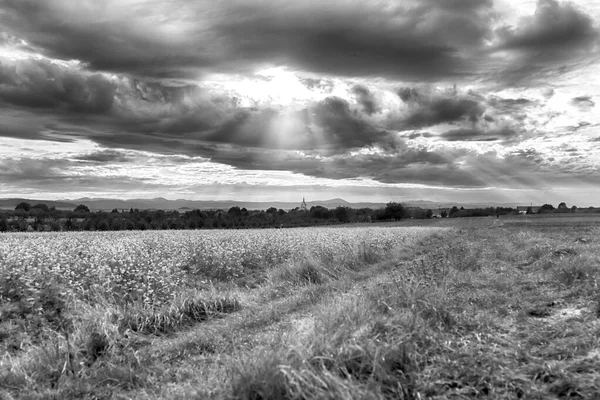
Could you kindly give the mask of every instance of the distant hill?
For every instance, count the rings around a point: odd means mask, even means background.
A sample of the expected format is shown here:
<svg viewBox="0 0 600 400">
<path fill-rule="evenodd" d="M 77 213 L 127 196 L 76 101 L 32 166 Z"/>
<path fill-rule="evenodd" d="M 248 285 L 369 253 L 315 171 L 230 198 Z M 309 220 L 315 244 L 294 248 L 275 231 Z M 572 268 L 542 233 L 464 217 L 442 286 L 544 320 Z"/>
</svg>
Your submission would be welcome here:
<svg viewBox="0 0 600 400">
<path fill-rule="evenodd" d="M 9 210 L 14 210 L 16 206 L 22 202 L 27 202 L 33 206 L 40 203 L 46 204 L 49 207 L 54 207 L 60 210 L 70 210 L 74 209 L 77 205 L 82 203 L 62 201 L 38 200 L 27 199 L 17 198 L 11 198 L 7 199 L 0 199 L 0 209 Z"/>
</svg>

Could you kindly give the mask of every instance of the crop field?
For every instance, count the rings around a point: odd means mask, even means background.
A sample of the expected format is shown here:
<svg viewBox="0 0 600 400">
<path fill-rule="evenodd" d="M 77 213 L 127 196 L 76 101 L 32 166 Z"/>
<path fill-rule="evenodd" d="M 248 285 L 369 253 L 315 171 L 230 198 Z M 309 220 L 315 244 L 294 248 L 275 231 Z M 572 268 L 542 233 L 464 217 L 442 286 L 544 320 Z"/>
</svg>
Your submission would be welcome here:
<svg viewBox="0 0 600 400">
<path fill-rule="evenodd" d="M 17 295 L 27 296 L 31 293 L 16 294 L 17 290 L 37 292 L 50 283 L 57 283 L 68 296 L 91 298 L 95 295 L 108 296 L 116 303 L 130 303 L 152 309 L 159 307 L 174 299 L 183 288 L 196 289 L 211 281 L 242 281 L 256 272 L 290 263 L 307 256 L 319 259 L 347 258 L 350 262 L 357 259 L 359 250 L 377 253 L 392 249 L 426 235 L 432 229 L 380 228 L 354 229 L 323 228 L 317 229 L 304 228 L 291 230 L 197 231 L 155 231 L 133 232 L 14 233 L 0 236 L 0 271 L 7 281 L 3 286 L 11 288 L 0 294 L 0 300 L 7 300 Z"/>
<path fill-rule="evenodd" d="M 264 230 L 158 231 L 45 233 L 0 234 L 0 398 L 237 399 L 311 399 L 582 398 L 593 398 L 600 393 L 600 238 L 600 225 L 589 219 L 524 219 L 519 217 L 431 221 L 427 227 L 408 221 L 388 225 Z"/>
</svg>

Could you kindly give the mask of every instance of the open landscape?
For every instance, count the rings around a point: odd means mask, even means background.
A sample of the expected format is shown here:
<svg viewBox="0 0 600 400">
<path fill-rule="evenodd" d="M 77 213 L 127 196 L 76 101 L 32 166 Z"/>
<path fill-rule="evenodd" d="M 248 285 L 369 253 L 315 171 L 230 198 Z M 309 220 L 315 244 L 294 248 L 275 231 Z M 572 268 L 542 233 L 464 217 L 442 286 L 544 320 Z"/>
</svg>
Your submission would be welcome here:
<svg viewBox="0 0 600 400">
<path fill-rule="evenodd" d="M 600 0 L 0 0 L 0 400 L 28 399 L 251 400 L 600 399 Z"/>
<path fill-rule="evenodd" d="M 600 392 L 600 366 L 599 225 L 592 220 L 518 217 L 507 219 L 490 218 L 426 220 L 429 226 L 411 226 L 411 220 L 373 226 L 227 231 L 173 231 L 9 233 L 0 235 L 0 343 L 3 353 L 0 363 L 0 398 L 56 399 L 71 398 L 325 399 L 526 398 L 592 398 Z"/>
</svg>

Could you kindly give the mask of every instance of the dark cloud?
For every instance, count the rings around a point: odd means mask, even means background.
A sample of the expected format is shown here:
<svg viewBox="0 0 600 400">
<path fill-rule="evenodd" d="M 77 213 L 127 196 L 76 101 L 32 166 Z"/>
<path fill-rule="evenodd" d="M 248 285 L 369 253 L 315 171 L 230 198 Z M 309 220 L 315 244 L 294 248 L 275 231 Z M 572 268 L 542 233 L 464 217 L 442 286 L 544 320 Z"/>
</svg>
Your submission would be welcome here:
<svg viewBox="0 0 600 400">
<path fill-rule="evenodd" d="M 326 158 L 318 157 L 317 153 L 300 155 L 295 152 L 248 148 L 240 150 L 235 149 L 219 148 L 211 158 L 212 161 L 223 163 L 242 169 L 275 170 L 285 170 L 317 177 L 334 179 L 370 178 L 383 183 L 423 183 L 437 185 L 446 185 L 458 187 L 471 186 L 483 186 L 484 182 L 467 174 L 461 173 L 454 164 L 457 159 L 466 155 L 468 151 L 460 149 L 430 150 L 419 148 L 404 148 L 391 152 L 372 154 L 341 154 Z"/>
<path fill-rule="evenodd" d="M 137 7 L 127 3 L 110 2 L 101 4 L 89 3 L 77 5 L 65 0 L 52 0 L 41 2 L 33 0 L 5 0 L 0 20 L 7 29 L 11 29 L 14 35 L 26 40 L 39 51 L 51 57 L 67 60 L 72 59 L 81 60 L 96 70 L 107 70 L 165 77 L 173 76 L 180 77 L 185 70 L 195 64 L 205 65 L 211 62 L 199 52 L 185 49 L 192 49 L 193 37 L 179 41 L 169 34 L 170 23 L 176 22 L 170 17 L 165 17 L 160 21 L 161 15 L 167 15 L 167 5 L 151 0 L 145 5 L 141 2 Z"/>
<path fill-rule="evenodd" d="M 370 146 L 395 147 L 396 143 L 392 134 L 376 128 L 351 109 L 349 103 L 341 98 L 329 97 L 306 108 L 298 111 L 279 111 L 268 109 L 255 112 L 241 111 L 233 118 L 225 123 L 207 137 L 208 141 L 214 142 L 275 149 L 287 149 L 310 150 L 317 149 L 324 154 L 343 152 L 349 149 Z"/>
<path fill-rule="evenodd" d="M 472 125 L 477 123 L 483 115 L 485 111 L 485 107 L 482 101 L 478 97 L 471 94 L 458 94 L 456 90 L 442 92 L 426 93 L 421 93 L 418 89 L 412 88 L 403 88 L 398 91 L 399 97 L 408 105 L 408 109 L 400 115 L 395 117 L 395 120 L 390 125 L 397 129 L 416 129 L 446 123 L 468 123 Z"/>
<path fill-rule="evenodd" d="M 324 135 L 326 141 L 336 146 L 343 146 L 347 148 L 358 148 L 377 144 L 394 147 L 395 142 L 391 135 L 383 130 L 379 130 L 353 113 L 349 106 L 348 102 L 342 99 L 334 97 L 330 97 L 319 103 L 315 107 L 311 109 L 314 122 L 318 127 L 321 127 L 321 137 Z"/>
<path fill-rule="evenodd" d="M 369 146 L 392 148 L 397 144 L 393 135 L 364 118 L 376 109 L 372 94 L 363 87 L 354 88 L 361 101 L 360 109 L 353 108 L 347 100 L 332 96 L 309 104 L 302 110 L 238 108 L 236 99 L 214 93 L 195 85 L 168 86 L 163 83 L 123 78 L 112 81 L 102 75 L 39 60 L 26 60 L 0 64 L 0 104 L 4 104 L 8 116 L 0 124 L 19 127 L 0 134 L 5 135 L 32 138 L 46 138 L 43 132 L 60 131 L 76 132 L 71 138 L 84 137 L 103 143 L 112 142 L 127 148 L 144 149 L 180 149 L 186 154 L 195 155 L 187 149 L 204 148 L 212 143 L 273 149 L 307 150 L 318 149 L 325 154 L 343 152 L 348 149 Z M 27 110 L 36 112 L 36 118 L 31 121 L 27 116 Z"/>
<path fill-rule="evenodd" d="M 518 135 L 518 132 L 510 128 L 505 128 L 489 130 L 488 131 L 480 129 L 465 129 L 461 128 L 442 133 L 440 137 L 448 141 L 494 141 L 509 138 Z"/>
<path fill-rule="evenodd" d="M 579 96 L 577 97 L 576 97 L 571 100 L 571 104 L 576 107 L 583 111 L 588 111 L 595 106 L 595 102 L 593 101 L 591 96 Z"/>
<path fill-rule="evenodd" d="M 432 100 L 430 103 L 423 104 L 409 116 L 404 122 L 407 127 L 414 128 L 425 127 L 445 123 L 455 122 L 463 120 L 472 123 L 477 123 L 486 109 L 481 104 L 473 100 L 462 98 L 441 98 Z"/>
<path fill-rule="evenodd" d="M 191 118 L 187 120 L 177 119 L 179 129 L 175 130 L 173 123 L 160 123 L 160 135 L 151 134 L 153 128 L 159 128 L 156 123 L 149 124 L 143 131 L 129 125 L 130 132 L 139 132 L 139 135 L 131 135 L 131 142 L 145 142 L 148 146 L 152 141 L 170 146 L 179 142 L 181 148 L 196 149 L 188 143 L 209 143 L 269 149 L 296 150 L 317 150 L 324 154 L 329 154 L 343 152 L 349 149 L 370 146 L 389 148 L 395 147 L 397 142 L 392 134 L 384 130 L 376 128 L 351 109 L 349 103 L 341 98 L 330 97 L 300 110 L 283 110 L 265 109 L 259 110 L 237 109 L 225 114 L 215 123 L 201 125 L 204 119 Z M 126 139 L 119 135 L 111 138 L 124 145 Z M 206 146 L 202 145 L 200 155 L 205 155 Z M 108 138 L 100 137 L 105 143 Z"/>
<path fill-rule="evenodd" d="M 363 112 L 370 116 L 381 111 L 381 109 L 376 102 L 372 93 L 365 86 L 357 85 L 353 87 L 352 91 L 355 96 L 357 101 L 362 107 Z"/>
<path fill-rule="evenodd" d="M 442 149 L 430 150 L 422 148 L 404 148 L 393 152 L 369 154 L 348 154 L 325 158 L 319 158 L 309 154 L 300 155 L 294 152 L 285 152 L 261 149 L 245 149 L 239 152 L 232 149 L 220 149 L 214 157 L 212 161 L 222 162 L 243 169 L 276 170 L 285 170 L 312 176 L 335 179 L 371 178 L 385 184 L 411 183 L 454 188 L 511 187 L 520 187 L 528 189 L 544 187 L 549 184 L 567 183 L 575 179 L 590 183 L 599 180 L 581 171 L 577 170 L 568 165 L 558 169 L 540 153 L 534 149 L 520 150 L 502 156 L 494 152 L 480 153 L 463 149 Z M 551 175 L 552 181 L 548 180 Z"/>
<path fill-rule="evenodd" d="M 138 75 L 164 77 L 197 76 L 198 71 L 242 71 L 266 64 L 288 64 L 310 71 L 336 75 L 405 77 L 411 79 L 435 79 L 439 77 L 469 75 L 473 72 L 471 63 L 465 52 L 480 45 L 490 35 L 491 1 L 452 1 L 452 6 L 438 1 L 411 1 L 407 3 L 382 5 L 380 1 L 350 2 L 289 2 L 284 4 L 275 0 L 250 2 L 193 2 L 148 0 L 135 6 L 128 3 L 111 2 L 104 4 L 86 3 L 85 7 L 66 0 L 4 0 L 0 23 L 14 35 L 25 39 L 45 54 L 62 59 L 78 59 L 88 64 L 91 69 L 126 72 Z"/>
<path fill-rule="evenodd" d="M 72 132 L 71 136 L 92 138 L 118 132 L 124 142 L 139 140 L 142 144 L 145 139 L 137 134 L 155 135 L 163 133 L 176 137 L 198 135 L 215 129 L 223 123 L 235 108 L 233 100 L 213 94 L 196 86 L 169 86 L 163 83 L 124 78 L 110 79 L 101 74 L 92 74 L 84 70 L 42 60 L 31 59 L 10 61 L 0 59 L 0 113 L 4 115 L 0 122 L 0 135 L 34 139 L 56 140 L 51 133 L 55 131 Z"/>
<path fill-rule="evenodd" d="M 419 91 L 414 88 L 406 87 L 404 87 L 398 90 L 398 96 L 405 102 L 418 102 L 420 98 Z"/>
<path fill-rule="evenodd" d="M 71 142 L 75 139 L 64 133 L 61 129 L 57 130 L 52 122 L 52 116 L 40 112 L 32 113 L 31 111 L 10 109 L 6 107 L 0 107 L 0 137 L 11 137 L 20 139 L 35 140 L 43 140 L 57 142 Z"/>
<path fill-rule="evenodd" d="M 88 113 L 106 113 L 113 107 L 116 86 L 102 75 L 98 74 L 88 74 L 73 71 L 55 64 L 46 61 L 27 59 L 12 63 L 7 62 L 0 59 L 0 102 L 28 108 L 63 108 L 73 112 Z"/>
<path fill-rule="evenodd" d="M 559 2 L 555 0 L 538 0 L 536 12 L 532 17 L 522 19 L 519 25 L 515 27 L 502 27 L 496 31 L 500 41 L 496 46 L 497 51 L 508 52 L 512 55 L 503 66 L 497 67 L 497 71 L 488 77 L 493 81 L 498 81 L 502 84 L 523 85 L 530 85 L 536 81 L 546 81 L 576 68 L 598 52 L 599 33 L 593 22 L 592 18 L 578 9 L 570 2 Z"/>
<path fill-rule="evenodd" d="M 533 53 L 537 56 L 543 55 L 549 57 L 558 56 L 561 51 L 574 49 L 582 50 L 598 39 L 598 31 L 594 28 L 592 18 L 580 11 L 571 3 L 565 2 L 561 4 L 555 0 L 538 0 L 537 9 L 534 16 L 524 21 L 522 25 L 512 29 L 506 27 L 499 31 L 502 41 L 501 49 L 517 50 Z"/>
</svg>

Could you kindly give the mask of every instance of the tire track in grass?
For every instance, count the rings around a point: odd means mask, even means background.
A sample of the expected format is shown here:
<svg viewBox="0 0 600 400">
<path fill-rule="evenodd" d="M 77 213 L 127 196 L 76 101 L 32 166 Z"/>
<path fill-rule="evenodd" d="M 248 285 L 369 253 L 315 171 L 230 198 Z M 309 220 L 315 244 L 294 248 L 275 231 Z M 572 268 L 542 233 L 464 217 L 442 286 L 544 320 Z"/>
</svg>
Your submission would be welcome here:
<svg viewBox="0 0 600 400">
<path fill-rule="evenodd" d="M 164 364 L 163 371 L 158 373 L 155 386 L 171 387 L 167 391 L 159 390 L 156 397 L 174 397 L 178 393 L 184 397 L 195 394 L 207 398 L 214 397 L 229 384 L 225 377 L 230 376 L 232 366 L 239 364 L 241 360 L 260 356 L 275 349 L 299 345 L 314 334 L 316 312 L 320 314 L 327 305 L 358 299 L 366 293 L 383 284 L 391 282 L 389 272 L 398 263 L 394 257 L 356 271 L 349 271 L 342 277 L 319 284 L 306 284 L 294 288 L 289 295 L 282 298 L 269 299 L 269 292 L 273 289 L 268 286 L 249 291 L 239 291 L 236 295 L 244 306 L 241 310 L 222 319 L 212 319 L 185 332 L 180 332 L 170 339 L 158 338 L 144 352 L 149 364 Z M 422 252 L 422 246 L 413 246 L 411 252 Z M 185 375 L 192 368 L 197 372 L 196 376 Z M 405 253 L 402 258 L 410 257 Z"/>
</svg>

